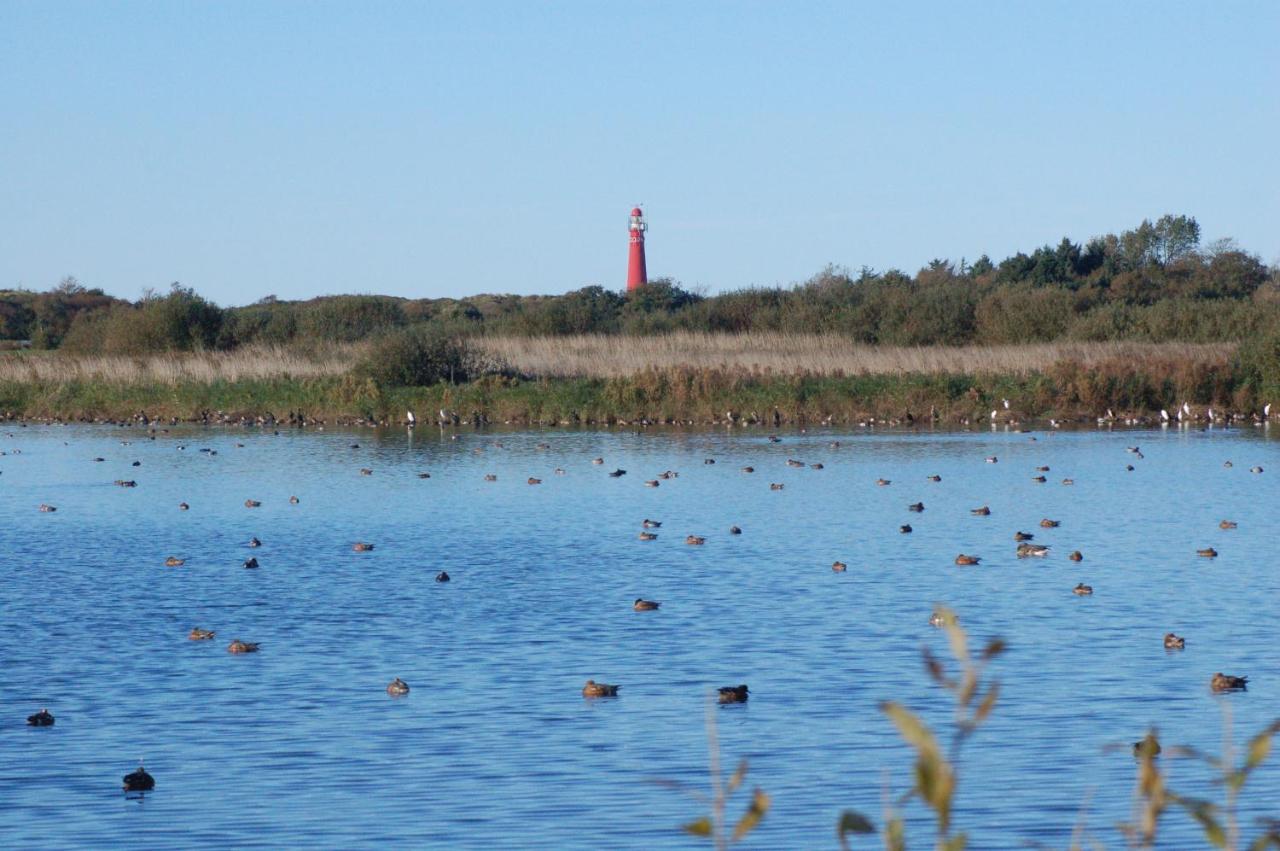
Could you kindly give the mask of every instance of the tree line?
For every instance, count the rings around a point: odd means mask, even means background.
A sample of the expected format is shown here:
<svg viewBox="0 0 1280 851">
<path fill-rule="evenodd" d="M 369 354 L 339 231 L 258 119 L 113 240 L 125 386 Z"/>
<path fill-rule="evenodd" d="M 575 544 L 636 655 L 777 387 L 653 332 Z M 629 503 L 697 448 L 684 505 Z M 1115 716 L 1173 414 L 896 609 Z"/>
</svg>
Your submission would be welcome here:
<svg viewBox="0 0 1280 851">
<path fill-rule="evenodd" d="M 0 340 L 30 340 L 32 346 L 89 354 L 139 354 L 171 350 L 230 349 L 249 344 L 293 345 L 364 340 L 405 328 L 458 337 L 481 335 L 650 334 L 678 330 L 730 333 L 765 331 L 838 334 L 869 344 L 900 345 L 1010 344 L 1059 340 L 1234 341 L 1280 332 L 1280 272 L 1228 239 L 1202 246 L 1199 225 L 1193 217 L 1168 215 L 1126 231 L 1075 243 L 1068 239 L 994 262 L 984 254 L 972 262 L 936 259 L 913 275 L 896 270 L 825 268 L 807 280 L 789 287 L 750 287 L 707 297 L 664 278 L 626 295 L 594 285 L 556 296 L 485 295 L 465 298 L 411 299 L 372 295 L 340 295 L 290 302 L 268 297 L 252 305 L 222 308 L 176 282 L 166 293 L 148 292 L 135 303 L 115 298 L 67 278 L 47 292 L 0 291 Z"/>
</svg>

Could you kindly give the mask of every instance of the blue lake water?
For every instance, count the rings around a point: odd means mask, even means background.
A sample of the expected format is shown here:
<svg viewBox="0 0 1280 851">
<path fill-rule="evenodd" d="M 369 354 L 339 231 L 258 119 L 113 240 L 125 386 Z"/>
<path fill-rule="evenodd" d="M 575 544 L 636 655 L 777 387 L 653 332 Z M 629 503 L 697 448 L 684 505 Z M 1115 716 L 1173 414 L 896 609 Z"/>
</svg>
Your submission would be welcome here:
<svg viewBox="0 0 1280 851">
<path fill-rule="evenodd" d="M 707 689 L 748 682 L 750 702 L 714 710 L 726 767 L 748 757 L 751 775 L 730 810 L 738 813 L 756 784 L 772 795 L 773 808 L 743 848 L 834 848 L 837 813 L 856 807 L 880 822 L 883 797 L 910 788 L 913 759 L 877 706 L 895 698 L 948 731 L 952 703 L 923 673 L 921 647 L 946 655 L 946 636 L 927 622 L 935 601 L 953 606 L 976 643 L 1001 635 L 1010 648 L 990 669 L 1003 685 L 997 711 L 964 750 L 956 815 L 975 847 L 1066 846 L 1077 822 L 1109 847 L 1124 846 L 1114 824 L 1130 816 L 1135 763 L 1127 748 L 1155 724 L 1163 742 L 1221 751 L 1225 704 L 1238 743 L 1280 715 L 1280 587 L 1275 534 L 1280 446 L 1264 429 L 1045 433 L 782 432 L 780 444 L 758 431 L 481 432 L 174 430 L 151 441 L 143 428 L 0 427 L 0 843 L 2 847 L 374 847 L 707 848 L 678 829 L 705 809 L 661 780 L 707 789 Z M 1241 822 L 1280 814 L 1280 757 L 1254 774 L 1241 799 Z M 1162 759 L 1178 792 L 1220 799 L 1204 768 L 1189 760 Z M 1161 847 L 1202 847 L 1201 833 L 1184 815 L 1164 818 Z M 158 788 L 140 800 L 123 796 L 119 781 L 142 757 Z M 1251 676 L 1249 691 L 1215 698 L 1207 686 L 1214 671 Z M 906 806 L 912 847 L 933 843 L 929 817 L 916 804 Z M 1015 530 L 1052 546 L 1048 559 L 1016 559 Z M 622 685 L 618 699 L 586 700 L 579 693 L 587 677 Z M 24 717 L 47 705 L 58 721 L 52 728 L 27 728 Z M 262 643 L 257 655 L 229 655 L 231 638 Z M 662 521 L 656 541 L 637 540 L 644 517 Z M 1185 652 L 1163 650 L 1165 632 L 1187 636 Z M 398 675 L 413 691 L 392 700 L 384 688 Z M 217 630 L 213 642 L 187 641 L 192 626 Z M 663 602 L 659 612 L 632 612 L 639 596 Z M 955 567 L 958 552 L 982 555 L 981 567 Z M 670 468 L 680 475 L 649 489 L 643 482 Z M 1091 598 L 1071 593 L 1080 580 L 1095 587 Z"/>
</svg>

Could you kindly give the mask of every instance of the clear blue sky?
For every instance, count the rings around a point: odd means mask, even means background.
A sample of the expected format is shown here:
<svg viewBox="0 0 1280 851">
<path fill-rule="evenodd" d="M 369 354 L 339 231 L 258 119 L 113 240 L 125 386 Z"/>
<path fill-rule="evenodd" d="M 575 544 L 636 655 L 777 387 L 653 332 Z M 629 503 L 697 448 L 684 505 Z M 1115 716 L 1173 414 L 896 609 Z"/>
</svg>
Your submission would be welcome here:
<svg viewBox="0 0 1280 851">
<path fill-rule="evenodd" d="M 177 279 L 224 305 L 349 291 L 425 296 L 564 291 L 593 283 L 621 289 L 626 280 L 626 212 L 643 201 L 650 221 L 649 270 L 710 291 L 800 281 L 828 263 L 914 271 L 934 257 L 1002 257 L 1068 236 L 1078 241 L 1172 211 L 1197 216 L 1207 240 L 1229 235 L 1270 263 L 1280 257 L 1280 2 L 667 3 L 519 3 L 60 2 L 0 0 L 0 287 L 46 288 L 67 274 L 126 298 Z"/>
</svg>

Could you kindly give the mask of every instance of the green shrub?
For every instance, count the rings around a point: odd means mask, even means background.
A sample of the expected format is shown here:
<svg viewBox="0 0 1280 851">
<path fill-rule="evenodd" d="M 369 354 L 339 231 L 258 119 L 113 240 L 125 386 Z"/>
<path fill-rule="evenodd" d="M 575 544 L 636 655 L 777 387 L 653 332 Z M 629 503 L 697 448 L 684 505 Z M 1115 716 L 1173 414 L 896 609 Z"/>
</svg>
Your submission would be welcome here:
<svg viewBox="0 0 1280 851">
<path fill-rule="evenodd" d="M 1064 333 L 1074 316 L 1073 299 L 1070 293 L 1061 289 L 1044 287 L 1035 289 L 1013 288 L 995 291 L 981 300 L 975 311 L 978 336 L 982 342 L 997 344 L 1044 342 L 1056 339 Z"/>
<path fill-rule="evenodd" d="M 394 332 L 378 339 L 369 352 L 355 367 L 356 376 L 373 380 L 377 385 L 387 387 L 410 387 L 427 386 L 443 382 L 455 383 L 464 382 L 484 370 L 463 339 L 443 334 L 434 329 L 418 327 Z"/>
<path fill-rule="evenodd" d="M 1280 405 L 1280 324 L 1275 324 L 1269 330 L 1249 338 L 1240 345 L 1233 365 L 1237 384 L 1252 390 L 1255 398 L 1260 404 L 1272 403 Z"/>
<path fill-rule="evenodd" d="M 190 290 L 175 283 L 167 296 L 149 294 L 135 306 L 117 304 L 107 309 L 80 313 L 75 317 L 61 342 L 66 351 L 85 354 L 135 355 L 169 351 L 186 351 L 212 349 L 217 345 L 223 319 L 222 310 Z"/>
<path fill-rule="evenodd" d="M 306 305 L 298 321 L 298 331 L 305 336 L 337 342 L 353 342 L 363 340 L 406 324 L 405 312 L 398 299 L 380 296 L 336 296 L 319 299 Z"/>
</svg>

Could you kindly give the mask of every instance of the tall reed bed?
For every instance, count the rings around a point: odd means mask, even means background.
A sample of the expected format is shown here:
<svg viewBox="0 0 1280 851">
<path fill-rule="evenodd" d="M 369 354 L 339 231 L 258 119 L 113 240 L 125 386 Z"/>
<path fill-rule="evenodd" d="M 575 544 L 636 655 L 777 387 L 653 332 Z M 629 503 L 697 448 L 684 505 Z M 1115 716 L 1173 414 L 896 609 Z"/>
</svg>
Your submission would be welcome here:
<svg viewBox="0 0 1280 851">
<path fill-rule="evenodd" d="M 189 383 L 200 384 L 270 379 L 306 379 L 344 375 L 366 349 L 359 345 L 335 345 L 312 351 L 297 347 L 253 346 L 226 352 L 180 352 L 140 356 L 73 355 L 57 353 L 16 353 L 0 355 L 0 382 L 49 385 L 80 383 L 95 383 L 112 385 L 157 384 L 170 386 Z"/>
<path fill-rule="evenodd" d="M 1224 366 L 1237 349 L 1234 343 L 1054 343 L 1022 345 L 941 347 L 890 347 L 859 344 L 841 336 L 772 333 L 720 334 L 678 332 L 651 336 L 486 337 L 475 341 L 491 359 L 505 363 L 520 373 L 541 378 L 612 378 L 632 376 L 647 370 L 678 368 L 744 370 L 782 375 L 1026 375 L 1068 362 L 1087 367 L 1110 363 L 1180 362 L 1190 365 Z"/>
</svg>

